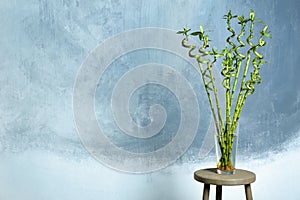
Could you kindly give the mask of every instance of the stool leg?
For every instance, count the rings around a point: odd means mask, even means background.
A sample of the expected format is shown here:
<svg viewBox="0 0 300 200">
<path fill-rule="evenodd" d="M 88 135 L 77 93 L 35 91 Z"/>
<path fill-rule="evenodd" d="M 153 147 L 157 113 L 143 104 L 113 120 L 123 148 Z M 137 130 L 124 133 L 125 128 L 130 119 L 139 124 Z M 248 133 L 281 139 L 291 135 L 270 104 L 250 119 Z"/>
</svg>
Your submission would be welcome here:
<svg viewBox="0 0 300 200">
<path fill-rule="evenodd" d="M 220 185 L 216 185 L 216 200 L 222 200 L 222 186 Z"/>
<path fill-rule="evenodd" d="M 251 188 L 250 184 L 246 184 L 245 186 L 245 190 L 246 198 L 248 200 L 253 200 Z"/>
<path fill-rule="evenodd" d="M 203 195 L 203 200 L 209 200 L 209 194 L 210 188 L 210 184 L 204 184 Z"/>
</svg>

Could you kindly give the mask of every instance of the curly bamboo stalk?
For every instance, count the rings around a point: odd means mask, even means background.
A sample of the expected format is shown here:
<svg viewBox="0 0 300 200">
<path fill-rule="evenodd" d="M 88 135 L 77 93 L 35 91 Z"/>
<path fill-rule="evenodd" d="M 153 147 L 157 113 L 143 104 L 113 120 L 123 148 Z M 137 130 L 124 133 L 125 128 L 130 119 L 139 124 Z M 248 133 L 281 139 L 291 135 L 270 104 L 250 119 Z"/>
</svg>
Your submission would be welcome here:
<svg viewBox="0 0 300 200">
<path fill-rule="evenodd" d="M 250 19 L 251 23 L 249 32 L 250 32 L 249 36 L 247 38 L 247 42 L 251 47 L 247 52 L 246 62 L 242 79 L 239 93 L 238 98 L 235 109 L 233 118 L 233 122 L 234 126 L 231 128 L 236 127 L 236 126 L 239 120 L 239 118 L 242 108 L 243 108 L 246 96 L 245 87 L 244 88 L 246 80 L 250 62 L 251 60 L 251 52 L 254 50 L 252 49 L 256 46 L 250 40 L 254 38 L 253 31 L 254 33 L 254 28 L 255 14 L 252 10 L 250 13 Z"/>
<path fill-rule="evenodd" d="M 215 86 L 213 79 L 215 79 L 211 76 L 206 77 L 206 71 L 203 67 L 203 64 L 207 64 L 210 63 L 210 60 L 203 60 L 201 59 L 209 54 L 202 49 L 206 46 L 203 45 L 199 50 L 199 52 L 202 54 L 193 54 L 193 52 L 196 48 L 196 46 L 192 45 L 188 45 L 188 39 L 187 37 L 182 40 L 182 46 L 190 49 L 189 52 L 189 56 L 197 59 L 202 78 L 205 88 L 208 98 L 211 109 L 212 114 L 214 119 L 215 125 L 217 132 L 221 131 L 220 130 L 219 128 L 221 122 L 219 122 L 217 117 L 216 116 L 215 107 L 213 102 L 211 93 L 209 92 L 213 91 L 216 92 Z M 206 78 L 210 78 L 211 80 L 209 83 L 206 79 Z M 212 84 L 213 88 L 210 88 L 209 85 Z M 220 110 L 220 106 L 219 106 L 216 108 Z"/>
</svg>

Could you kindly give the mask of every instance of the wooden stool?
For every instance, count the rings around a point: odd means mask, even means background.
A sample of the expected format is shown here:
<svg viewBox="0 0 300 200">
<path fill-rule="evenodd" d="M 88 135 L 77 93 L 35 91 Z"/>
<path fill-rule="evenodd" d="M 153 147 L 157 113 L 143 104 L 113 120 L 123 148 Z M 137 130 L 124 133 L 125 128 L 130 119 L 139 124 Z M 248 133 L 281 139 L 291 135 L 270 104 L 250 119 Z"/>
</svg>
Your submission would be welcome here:
<svg viewBox="0 0 300 200">
<path fill-rule="evenodd" d="M 203 200 L 209 200 L 209 196 L 210 184 L 215 185 L 216 185 L 216 200 L 221 200 L 222 198 L 222 186 L 229 186 L 244 185 L 245 189 L 246 199 L 249 200 L 253 200 L 250 183 L 251 185 L 256 179 L 256 175 L 252 172 L 244 170 L 238 169 L 235 170 L 235 174 L 229 175 L 225 175 L 217 174 L 217 169 L 215 168 L 211 168 L 207 169 L 202 169 L 195 172 L 194 173 L 194 179 L 197 181 L 204 183 L 203 196 Z"/>
</svg>

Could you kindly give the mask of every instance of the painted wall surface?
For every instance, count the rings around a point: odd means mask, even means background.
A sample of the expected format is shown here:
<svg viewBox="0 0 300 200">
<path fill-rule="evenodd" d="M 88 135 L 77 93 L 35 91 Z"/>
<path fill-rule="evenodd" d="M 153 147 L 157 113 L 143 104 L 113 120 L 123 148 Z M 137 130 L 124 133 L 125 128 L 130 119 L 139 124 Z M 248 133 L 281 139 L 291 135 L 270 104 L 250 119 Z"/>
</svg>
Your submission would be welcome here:
<svg viewBox="0 0 300 200">
<path fill-rule="evenodd" d="M 248 15 L 251 8 L 270 26 L 272 37 L 265 49 L 266 58 L 270 63 L 263 66 L 262 71 L 263 83 L 257 87 L 255 94 L 248 99 L 239 124 L 239 149 L 237 167 L 254 171 L 257 175 L 257 181 L 251 186 L 256 200 L 275 199 L 299 199 L 300 191 L 294 181 L 300 177 L 300 145 L 300 80 L 299 55 L 300 3 L 296 0 L 266 0 L 214 1 L 152 0 L 148 1 L 128 0 L 87 1 L 77 0 L 1 0 L 0 5 L 0 166 L 0 199 L 6 200 L 103 199 L 108 200 L 201 199 L 202 185 L 193 180 L 193 172 L 197 169 L 216 166 L 213 146 L 212 119 L 202 81 L 195 62 L 189 59 L 186 50 L 181 47 L 181 36 L 175 35 L 176 31 L 187 25 L 195 30 L 202 24 L 210 30 L 213 45 L 221 48 L 228 34 L 222 17 L 230 8 L 233 13 Z M 244 194 L 243 187 L 225 188 L 224 199 L 241 199 Z"/>
</svg>

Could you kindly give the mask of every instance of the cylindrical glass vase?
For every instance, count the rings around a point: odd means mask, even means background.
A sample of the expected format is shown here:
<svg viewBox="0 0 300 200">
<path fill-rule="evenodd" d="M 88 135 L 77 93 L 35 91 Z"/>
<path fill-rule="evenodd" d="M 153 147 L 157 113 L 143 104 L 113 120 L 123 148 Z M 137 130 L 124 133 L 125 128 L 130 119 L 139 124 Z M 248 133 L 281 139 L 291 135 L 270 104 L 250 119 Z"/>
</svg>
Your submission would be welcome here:
<svg viewBox="0 0 300 200">
<path fill-rule="evenodd" d="M 236 134 L 224 134 L 223 136 L 219 135 L 215 135 L 215 142 L 217 161 L 217 173 L 220 174 L 233 174 L 235 173 L 235 169 L 237 150 L 238 138 Z"/>
</svg>

